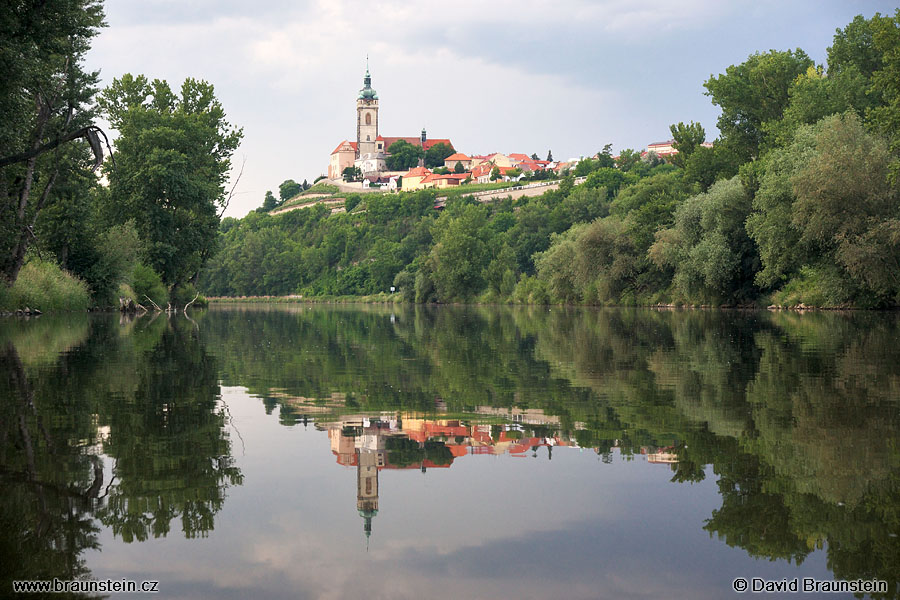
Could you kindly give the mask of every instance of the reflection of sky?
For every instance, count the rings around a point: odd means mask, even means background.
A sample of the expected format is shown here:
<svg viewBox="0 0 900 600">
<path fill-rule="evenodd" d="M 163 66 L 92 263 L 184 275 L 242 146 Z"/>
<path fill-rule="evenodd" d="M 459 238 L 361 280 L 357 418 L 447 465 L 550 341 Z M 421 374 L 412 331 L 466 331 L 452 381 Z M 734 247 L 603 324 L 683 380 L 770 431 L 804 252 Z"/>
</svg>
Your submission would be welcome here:
<svg viewBox="0 0 900 600">
<path fill-rule="evenodd" d="M 536 458 L 482 455 L 457 458 L 450 469 L 382 471 L 379 476 L 380 501 L 368 550 L 356 506 L 356 470 L 336 464 L 326 433 L 311 427 L 278 425 L 277 414 L 266 415 L 262 403 L 239 388 L 222 388 L 244 446 L 231 428 L 232 449 L 245 484 L 231 489 L 207 539 L 185 540 L 174 521 L 168 538 L 124 545 L 105 530 L 100 538 L 102 552 L 85 553 L 88 566 L 97 578 L 159 579 L 163 597 L 196 598 L 452 598 L 514 597 L 519 598 L 719 598 L 731 596 L 731 580 L 738 576 L 774 578 L 805 576 L 831 580 L 822 551 L 810 556 L 799 570 L 785 563 L 755 560 L 711 537 L 701 527 L 720 504 L 713 473 L 700 484 L 673 484 L 668 466 L 649 464 L 640 456 L 630 463 L 616 456 L 612 464 L 603 464 L 592 450 L 556 448 L 550 461 L 543 447 Z"/>
</svg>

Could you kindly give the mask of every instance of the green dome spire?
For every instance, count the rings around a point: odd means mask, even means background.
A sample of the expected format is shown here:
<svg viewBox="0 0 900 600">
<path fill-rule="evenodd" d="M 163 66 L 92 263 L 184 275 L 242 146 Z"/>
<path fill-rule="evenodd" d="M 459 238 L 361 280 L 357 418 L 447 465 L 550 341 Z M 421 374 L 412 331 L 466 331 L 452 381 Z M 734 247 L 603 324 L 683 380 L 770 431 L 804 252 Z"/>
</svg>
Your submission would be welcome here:
<svg viewBox="0 0 900 600">
<path fill-rule="evenodd" d="M 359 91 L 358 99 L 364 99 L 373 100 L 378 99 L 377 93 L 371 86 L 371 78 L 369 70 L 368 61 L 368 56 L 367 59 L 366 71 L 364 79 L 364 87 Z"/>
</svg>

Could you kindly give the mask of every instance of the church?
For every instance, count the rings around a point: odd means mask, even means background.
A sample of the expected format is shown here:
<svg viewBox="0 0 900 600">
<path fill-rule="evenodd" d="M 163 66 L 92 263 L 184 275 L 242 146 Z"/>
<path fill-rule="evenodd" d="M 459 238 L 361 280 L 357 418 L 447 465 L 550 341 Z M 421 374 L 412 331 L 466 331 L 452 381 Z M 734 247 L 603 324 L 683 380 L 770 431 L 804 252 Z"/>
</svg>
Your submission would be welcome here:
<svg viewBox="0 0 900 600">
<path fill-rule="evenodd" d="M 356 141 L 343 140 L 331 153 L 327 175 L 330 180 L 341 180 L 344 169 L 355 166 L 359 167 L 364 176 L 375 176 L 387 172 L 386 158 L 390 155 L 386 152 L 394 142 L 402 140 L 427 150 L 433 146 L 440 143 L 452 146 L 450 139 L 428 139 L 424 127 L 419 137 L 386 137 L 381 135 L 379 129 L 379 99 L 377 93 L 372 87 L 369 69 L 367 64 L 363 88 L 359 91 L 356 102 Z"/>
</svg>

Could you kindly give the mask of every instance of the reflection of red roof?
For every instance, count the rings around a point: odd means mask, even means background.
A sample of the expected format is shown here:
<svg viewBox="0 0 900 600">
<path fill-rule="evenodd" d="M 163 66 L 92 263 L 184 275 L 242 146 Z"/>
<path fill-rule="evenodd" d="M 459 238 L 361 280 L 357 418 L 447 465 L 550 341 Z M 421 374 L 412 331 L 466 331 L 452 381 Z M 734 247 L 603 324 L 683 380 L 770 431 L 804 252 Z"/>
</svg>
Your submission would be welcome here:
<svg viewBox="0 0 900 600">
<path fill-rule="evenodd" d="M 422 146 L 420 137 L 390 137 L 378 136 L 375 141 L 384 141 L 384 149 L 388 150 L 391 145 L 397 141 L 402 140 L 410 144 L 421 147 Z M 440 142 L 452 147 L 452 142 L 448 139 L 426 139 L 425 146 L 426 151 Z"/>
<path fill-rule="evenodd" d="M 335 149 L 331 154 L 334 154 L 340 151 L 345 145 L 349 144 L 353 151 L 356 151 L 357 147 L 357 142 L 350 142 L 344 139 Z"/>
</svg>

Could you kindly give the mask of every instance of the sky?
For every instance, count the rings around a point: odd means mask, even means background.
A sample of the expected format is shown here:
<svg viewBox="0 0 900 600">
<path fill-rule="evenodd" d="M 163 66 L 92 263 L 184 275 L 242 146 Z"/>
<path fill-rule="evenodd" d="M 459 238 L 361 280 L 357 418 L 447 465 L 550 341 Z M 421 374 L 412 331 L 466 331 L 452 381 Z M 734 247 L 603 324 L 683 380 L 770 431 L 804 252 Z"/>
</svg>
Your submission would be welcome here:
<svg viewBox="0 0 900 600">
<path fill-rule="evenodd" d="M 127 72 L 166 80 L 176 89 L 187 76 L 212 82 L 231 124 L 243 128 L 243 142 L 233 157 L 232 198 L 225 215 L 239 218 L 262 204 L 267 189 L 278 195 L 278 186 L 287 179 L 312 181 L 326 172 L 331 152 L 343 139 L 355 140 L 355 104 L 368 61 L 374 87 L 380 98 L 379 132 L 386 136 L 418 136 L 424 126 L 430 138 L 450 138 L 456 150 L 468 154 L 520 152 L 563 160 L 595 154 L 608 142 L 616 152 L 670 139 L 669 124 L 693 121 L 703 124 L 709 141 L 716 137 L 718 110 L 704 94 L 703 82 L 756 52 L 801 48 L 818 63 L 824 63 L 835 31 L 849 23 L 855 15 L 893 14 L 897 0 L 556 0 L 418 2 L 411 0 L 270 0 L 260 3 L 232 0 L 105 0 L 106 28 L 95 38 L 85 66 L 100 71 L 103 87 Z"/>
</svg>

